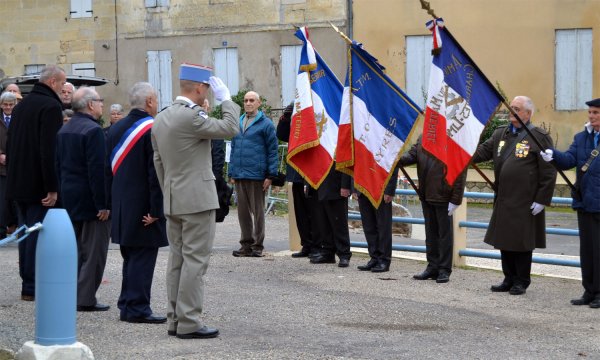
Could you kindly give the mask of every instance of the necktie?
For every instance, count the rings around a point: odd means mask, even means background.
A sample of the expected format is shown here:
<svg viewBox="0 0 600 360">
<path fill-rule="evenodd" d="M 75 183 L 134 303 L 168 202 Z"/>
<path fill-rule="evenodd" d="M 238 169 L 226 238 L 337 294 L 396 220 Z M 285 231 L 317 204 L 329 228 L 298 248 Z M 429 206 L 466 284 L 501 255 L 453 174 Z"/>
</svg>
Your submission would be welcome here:
<svg viewBox="0 0 600 360">
<path fill-rule="evenodd" d="M 5 123 L 8 128 L 10 121 L 10 116 L 5 116 Z"/>
<path fill-rule="evenodd" d="M 598 147 L 598 145 L 600 134 L 599 132 L 595 132 L 594 141 L 594 147 Z"/>
</svg>

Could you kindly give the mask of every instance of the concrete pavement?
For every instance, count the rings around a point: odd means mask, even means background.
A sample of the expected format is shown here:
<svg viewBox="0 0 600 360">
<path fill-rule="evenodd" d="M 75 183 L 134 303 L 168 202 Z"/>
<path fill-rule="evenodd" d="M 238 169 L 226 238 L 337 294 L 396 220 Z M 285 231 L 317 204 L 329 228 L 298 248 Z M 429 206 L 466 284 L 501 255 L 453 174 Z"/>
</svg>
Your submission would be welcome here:
<svg viewBox="0 0 600 360">
<path fill-rule="evenodd" d="M 476 268 L 455 269 L 448 284 L 415 281 L 410 276 L 424 269 L 424 262 L 410 259 L 394 259 L 389 273 L 376 274 L 357 271 L 355 267 L 368 259 L 360 254 L 354 254 L 349 268 L 343 269 L 333 265 L 312 265 L 305 259 L 292 259 L 287 252 L 287 223 L 284 217 L 268 216 L 266 247 L 268 255 L 263 258 L 233 258 L 231 251 L 238 248 L 239 232 L 235 210 L 218 227 L 214 253 L 206 278 L 206 294 L 203 321 L 221 330 L 220 338 L 205 340 L 182 340 L 166 335 L 166 325 L 129 324 L 119 321 L 116 302 L 120 288 L 121 259 L 118 250 L 111 246 L 103 284 L 98 293 L 99 301 L 113 306 L 107 313 L 78 313 L 78 340 L 90 347 L 97 359 L 440 359 L 573 359 L 577 358 L 600 359 L 600 310 L 569 305 L 569 300 L 582 294 L 580 281 L 553 277 L 535 277 L 525 296 L 490 293 L 489 286 L 502 280 L 501 272 Z M 20 301 L 16 246 L 0 249 L 0 348 L 17 351 L 24 342 L 34 338 L 34 303 Z M 168 251 L 159 252 L 153 288 L 153 310 L 163 315 L 166 309 L 165 272 Z"/>
</svg>

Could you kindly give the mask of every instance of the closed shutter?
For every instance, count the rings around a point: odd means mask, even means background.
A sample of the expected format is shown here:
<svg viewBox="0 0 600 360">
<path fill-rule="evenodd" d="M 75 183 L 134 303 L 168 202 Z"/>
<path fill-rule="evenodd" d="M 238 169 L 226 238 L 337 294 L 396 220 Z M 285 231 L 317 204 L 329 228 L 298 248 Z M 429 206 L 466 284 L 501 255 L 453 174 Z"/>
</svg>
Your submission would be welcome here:
<svg viewBox="0 0 600 360">
<path fill-rule="evenodd" d="M 586 109 L 585 102 L 592 98 L 593 85 L 592 80 L 593 69 L 592 38 L 592 29 L 572 29 L 570 30 L 557 30 L 555 44 L 555 104 L 556 110 L 575 110 Z"/>
<path fill-rule="evenodd" d="M 222 80 L 228 87 L 232 96 L 235 95 L 239 92 L 239 81 L 238 58 L 237 48 L 219 48 L 213 49 L 214 63 L 214 74 Z M 215 101 L 218 105 L 221 102 Z"/>
<path fill-rule="evenodd" d="M 159 51 L 147 51 L 148 77 L 148 81 L 156 90 L 158 94 L 158 109 L 160 110 L 172 104 L 172 95 L 171 52 L 168 50 L 163 50 Z"/>
<path fill-rule="evenodd" d="M 431 50 L 432 46 L 432 36 L 428 35 L 422 36 L 406 36 L 406 72 L 405 76 L 406 84 L 406 92 L 412 100 L 422 108 L 425 107 L 429 83 L 429 77 L 432 60 Z"/>
<path fill-rule="evenodd" d="M 92 9 L 92 0 L 70 0 L 71 8 L 70 13 L 72 18 L 79 18 L 92 17 L 93 12 Z"/>
<path fill-rule="evenodd" d="M 291 46 L 281 46 L 281 106 L 284 107 L 290 104 L 295 99 L 296 79 L 298 72 L 302 46 L 300 45 L 295 45 Z"/>
</svg>

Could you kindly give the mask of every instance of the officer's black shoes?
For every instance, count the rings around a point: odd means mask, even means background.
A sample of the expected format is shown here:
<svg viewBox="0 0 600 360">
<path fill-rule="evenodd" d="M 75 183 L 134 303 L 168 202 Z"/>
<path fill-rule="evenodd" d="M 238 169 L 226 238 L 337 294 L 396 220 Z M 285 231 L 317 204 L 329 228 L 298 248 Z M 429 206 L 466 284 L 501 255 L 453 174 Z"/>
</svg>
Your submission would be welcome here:
<svg viewBox="0 0 600 360">
<path fill-rule="evenodd" d="M 510 288 L 509 293 L 511 295 L 522 295 L 526 293 L 526 288 L 523 286 L 519 284 L 515 284 Z"/>
<path fill-rule="evenodd" d="M 597 298 L 595 299 L 589 303 L 589 307 L 592 308 L 600 308 L 600 298 Z"/>
<path fill-rule="evenodd" d="M 430 279 L 432 280 L 436 280 L 438 276 L 438 272 L 434 272 L 428 269 L 426 269 L 426 270 L 419 274 L 413 275 L 413 279 L 420 280 L 426 280 Z"/>
<path fill-rule="evenodd" d="M 377 266 L 377 260 L 375 259 L 370 259 L 367 264 L 358 266 L 357 265 L 357 269 L 361 271 L 370 271 L 376 264 Z"/>
<path fill-rule="evenodd" d="M 331 263 L 334 264 L 336 263 L 335 256 L 334 254 L 328 255 L 320 254 L 311 258 L 310 263 L 315 264 Z"/>
<path fill-rule="evenodd" d="M 372 267 L 371 272 L 378 273 L 385 272 L 389 271 L 389 263 L 379 261 L 376 265 Z"/>
<path fill-rule="evenodd" d="M 509 292 L 512 287 L 512 285 L 508 283 L 504 282 L 501 283 L 497 285 L 492 285 L 491 287 L 491 291 L 494 292 Z"/>
<path fill-rule="evenodd" d="M 589 305 L 593 300 L 594 302 L 594 297 L 589 295 L 587 294 L 589 293 L 584 293 L 584 294 L 581 298 L 573 299 L 569 302 L 573 305 L 579 306 L 584 305 Z"/>
<path fill-rule="evenodd" d="M 450 274 L 446 271 L 440 271 L 436 279 L 436 283 L 445 283 L 449 282 L 449 280 Z"/>
<path fill-rule="evenodd" d="M 349 261 L 351 261 L 347 258 L 340 258 L 339 260 L 338 267 L 348 267 L 349 265 Z"/>
</svg>

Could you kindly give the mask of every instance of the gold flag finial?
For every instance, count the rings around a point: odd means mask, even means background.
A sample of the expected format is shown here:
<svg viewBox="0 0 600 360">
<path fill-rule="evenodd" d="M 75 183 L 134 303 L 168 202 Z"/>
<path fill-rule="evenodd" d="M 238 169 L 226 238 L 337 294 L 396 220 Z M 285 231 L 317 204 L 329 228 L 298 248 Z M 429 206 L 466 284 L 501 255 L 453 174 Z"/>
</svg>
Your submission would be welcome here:
<svg viewBox="0 0 600 360">
<path fill-rule="evenodd" d="M 437 19 L 437 17 L 433 9 L 431 9 L 430 3 L 429 1 L 421 0 L 420 1 L 422 9 L 426 10 L 428 14 L 432 16 L 435 19 Z"/>
<path fill-rule="evenodd" d="M 333 24 L 334 23 L 329 22 L 331 27 L 349 44 L 352 44 L 352 40 L 341 31 L 340 31 L 338 27 Z"/>
</svg>

